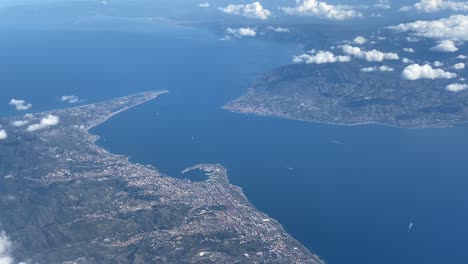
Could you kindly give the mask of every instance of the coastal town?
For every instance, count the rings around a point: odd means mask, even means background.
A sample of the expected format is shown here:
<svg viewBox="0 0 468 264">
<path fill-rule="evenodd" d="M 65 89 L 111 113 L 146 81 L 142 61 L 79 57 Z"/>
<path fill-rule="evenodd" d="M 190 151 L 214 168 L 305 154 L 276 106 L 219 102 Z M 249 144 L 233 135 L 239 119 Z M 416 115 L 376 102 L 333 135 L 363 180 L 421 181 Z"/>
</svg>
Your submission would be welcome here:
<svg viewBox="0 0 468 264">
<path fill-rule="evenodd" d="M 114 115 L 158 97 L 168 91 L 153 91 L 129 96 L 105 102 L 37 114 L 29 117 L 31 124 L 48 115 L 56 116 L 61 120 L 59 124 L 31 133 L 22 128 L 6 126 L 10 135 L 7 140 L 0 142 L 2 159 L 9 162 L 0 164 L 0 182 L 3 189 L 2 194 L 14 196 L 14 200 L 0 197 L 0 208 L 3 212 L 9 207 L 9 215 L 0 215 L 0 222 L 16 243 L 15 257 L 19 260 L 32 261 L 46 260 L 50 263 L 100 263 L 104 262 L 135 263 L 161 262 L 168 263 L 190 262 L 239 263 L 324 263 L 287 233 L 278 222 L 256 209 L 250 204 L 240 188 L 229 183 L 226 168 L 218 164 L 197 164 L 183 172 L 199 170 L 207 175 L 206 180 L 197 182 L 186 179 L 177 179 L 161 173 L 152 166 L 131 163 L 128 157 L 113 154 L 95 144 L 98 137 L 89 133 L 90 129 L 104 122 Z M 9 124 L 15 120 L 2 120 L 2 124 Z M 28 218 L 18 219 L 28 211 Z M 25 155 L 10 155 L 14 152 Z"/>
</svg>

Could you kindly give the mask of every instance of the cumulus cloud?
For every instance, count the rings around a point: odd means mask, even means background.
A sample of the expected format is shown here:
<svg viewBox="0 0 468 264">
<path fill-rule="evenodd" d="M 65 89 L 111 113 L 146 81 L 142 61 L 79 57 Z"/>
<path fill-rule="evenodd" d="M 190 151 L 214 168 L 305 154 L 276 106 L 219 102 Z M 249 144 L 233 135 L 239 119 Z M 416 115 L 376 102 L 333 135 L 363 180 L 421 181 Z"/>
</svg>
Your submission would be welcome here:
<svg viewBox="0 0 468 264">
<path fill-rule="evenodd" d="M 468 89 L 468 84 L 464 84 L 454 83 L 455 84 L 451 84 L 446 86 L 446 90 L 453 92 L 457 92 L 462 91 Z"/>
<path fill-rule="evenodd" d="M 286 14 L 293 15 L 310 16 L 314 16 L 334 20 L 343 20 L 352 18 L 362 16 L 362 14 L 348 7 L 344 6 L 331 5 L 317 0 L 296 0 L 296 7 L 285 7 L 281 8 Z"/>
<path fill-rule="evenodd" d="M 27 120 L 16 120 L 18 121 L 13 121 L 11 124 L 16 127 L 19 127 L 27 125 L 30 122 Z"/>
<path fill-rule="evenodd" d="M 412 6 L 405 6 L 400 9 L 402 11 L 408 11 L 415 10 L 419 12 L 420 12 L 428 13 L 435 12 L 446 10 L 457 11 L 468 11 L 468 3 L 465 1 L 440 0 L 439 0 L 420 0 L 422 1 L 416 3 Z"/>
<path fill-rule="evenodd" d="M 357 44 L 361 45 L 366 43 L 367 41 L 367 39 L 361 36 L 357 36 L 353 41 L 356 45 Z"/>
<path fill-rule="evenodd" d="M 344 53 L 351 56 L 371 62 L 380 62 L 384 60 L 398 60 L 399 58 L 398 54 L 394 53 L 385 53 L 374 49 L 370 51 L 364 51 L 359 48 L 360 47 L 355 47 L 348 45 L 343 45 L 341 47 Z"/>
<path fill-rule="evenodd" d="M 0 231 L 0 264 L 13 264 L 13 260 L 14 261 L 11 255 L 12 245 L 12 243 L 7 235 L 2 231 Z"/>
<path fill-rule="evenodd" d="M 440 52 L 453 52 L 458 51 L 458 49 L 455 44 L 454 41 L 450 40 L 442 40 L 435 46 L 430 49 L 430 50 Z"/>
<path fill-rule="evenodd" d="M 449 17 L 436 20 L 428 21 L 421 21 L 421 20 L 409 23 L 403 23 L 396 26 L 387 27 L 390 29 L 399 32 L 410 32 L 413 36 L 439 40 L 448 40 L 460 42 L 468 41 L 468 16 L 464 15 L 453 15 Z"/>
<path fill-rule="evenodd" d="M 415 52 L 413 48 L 403 48 L 403 51 L 410 53 L 414 53 Z"/>
<path fill-rule="evenodd" d="M 7 132 L 5 131 L 7 130 L 2 130 L 4 129 L 0 130 L 0 140 L 3 140 L 7 138 L 8 136 Z M 1 260 L 1 244 L 0 247 L 0 264 L 2 263 Z"/>
<path fill-rule="evenodd" d="M 28 132 L 32 132 L 43 129 L 50 126 L 54 126 L 58 124 L 59 122 L 59 118 L 58 116 L 50 115 L 50 114 L 40 120 L 40 123 L 34 124 L 28 126 L 27 129 Z"/>
<path fill-rule="evenodd" d="M 209 2 L 202 2 L 204 3 L 200 3 L 198 6 L 203 8 L 207 8 L 211 6 L 210 5 Z"/>
<path fill-rule="evenodd" d="M 445 71 L 441 69 L 433 69 L 430 64 L 421 65 L 417 64 L 413 64 L 408 66 L 402 71 L 402 78 L 406 80 L 430 79 L 439 79 L 443 78 L 446 79 L 450 79 L 454 78 L 458 75 L 457 74 Z"/>
<path fill-rule="evenodd" d="M 392 72 L 395 70 L 389 66 L 383 65 L 378 67 L 377 66 L 371 67 L 362 68 L 361 71 L 364 72 L 373 72 L 377 71 L 384 72 Z"/>
<path fill-rule="evenodd" d="M 9 105 L 14 106 L 18 111 L 22 111 L 30 109 L 32 106 L 33 105 L 25 102 L 27 101 L 23 100 L 11 99 L 9 103 Z"/>
<path fill-rule="evenodd" d="M 455 58 L 460 59 L 467 59 L 468 57 L 464 55 L 459 55 Z"/>
<path fill-rule="evenodd" d="M 220 8 L 221 11 L 228 14 L 232 14 L 244 16 L 250 18 L 265 20 L 270 16 L 273 14 L 268 10 L 263 8 L 263 6 L 258 2 L 252 2 L 254 3 L 242 5 L 244 4 L 241 4 L 237 5 L 233 4 L 229 4 L 229 5 L 223 8 Z"/>
<path fill-rule="evenodd" d="M 237 38 L 248 37 L 253 37 L 257 34 L 255 30 L 247 27 L 248 28 L 227 28 L 224 32 L 228 35 L 224 38 L 227 39 L 229 39 L 231 35 Z"/>
<path fill-rule="evenodd" d="M 293 63 L 297 63 L 316 64 L 334 63 L 337 62 L 348 62 L 352 59 L 351 58 L 350 56 L 337 56 L 330 52 L 326 51 L 319 51 L 318 53 L 311 55 L 307 54 L 303 54 L 298 56 L 293 57 Z"/>
<path fill-rule="evenodd" d="M 379 71 L 386 72 L 393 72 L 394 70 L 394 69 L 388 66 L 384 65 L 383 66 L 379 66 L 378 69 Z"/>
<path fill-rule="evenodd" d="M 60 98 L 60 99 L 62 102 L 75 103 L 79 102 L 79 97 L 78 97 L 74 95 L 65 95 Z"/>
<path fill-rule="evenodd" d="M 463 63 L 455 63 L 457 64 L 453 65 L 453 69 L 457 70 L 461 70 L 465 69 L 465 64 Z"/>
</svg>

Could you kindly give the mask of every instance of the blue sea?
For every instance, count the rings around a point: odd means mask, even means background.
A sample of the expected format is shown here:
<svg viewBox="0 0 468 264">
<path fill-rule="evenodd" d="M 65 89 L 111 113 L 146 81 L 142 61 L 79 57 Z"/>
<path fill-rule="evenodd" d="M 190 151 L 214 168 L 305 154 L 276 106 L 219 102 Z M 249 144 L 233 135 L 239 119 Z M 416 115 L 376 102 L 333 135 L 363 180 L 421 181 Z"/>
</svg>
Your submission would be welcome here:
<svg viewBox="0 0 468 264">
<path fill-rule="evenodd" d="M 164 173 L 178 178 L 184 168 L 199 163 L 220 163 L 227 168 L 231 183 L 241 186 L 253 205 L 279 221 L 288 232 L 312 251 L 331 264 L 413 264 L 468 263 L 468 127 L 415 130 L 393 128 L 379 125 L 366 125 L 350 127 L 309 123 L 275 118 L 236 114 L 224 111 L 220 107 L 243 93 L 256 78 L 274 68 L 289 62 L 299 48 L 293 43 L 280 43 L 250 39 L 222 41 L 207 30 L 158 24 L 152 32 L 84 31 L 34 31 L 0 32 L 0 112 L 3 116 L 17 114 L 7 104 L 11 98 L 24 99 L 32 103 L 34 112 L 71 106 L 58 100 L 62 95 L 74 94 L 84 99 L 83 104 L 153 89 L 168 89 L 170 93 L 117 116 L 91 131 L 101 136 L 99 144 L 113 152 L 131 156 L 132 161 L 155 166 Z"/>
</svg>

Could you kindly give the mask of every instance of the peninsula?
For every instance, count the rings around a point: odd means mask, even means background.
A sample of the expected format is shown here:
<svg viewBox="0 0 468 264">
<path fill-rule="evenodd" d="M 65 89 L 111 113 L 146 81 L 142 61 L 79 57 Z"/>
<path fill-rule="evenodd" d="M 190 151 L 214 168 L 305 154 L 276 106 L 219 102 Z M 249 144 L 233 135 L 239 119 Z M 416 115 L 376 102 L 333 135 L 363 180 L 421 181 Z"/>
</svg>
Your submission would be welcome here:
<svg viewBox="0 0 468 264">
<path fill-rule="evenodd" d="M 284 231 L 280 224 L 252 206 L 243 194 L 240 188 L 229 183 L 225 167 L 217 164 L 199 164 L 186 170 L 201 170 L 208 175 L 205 181 L 199 182 L 177 179 L 160 173 L 154 167 L 131 163 L 127 157 L 113 154 L 95 144 L 98 137 L 89 133 L 89 129 L 100 124 L 116 114 L 160 96 L 167 91 L 151 91 L 102 102 L 66 109 L 34 114 L 23 120 L 31 124 L 40 124 L 44 118 L 52 116 L 61 121 L 52 126 L 34 127 L 39 129 L 28 129 L 24 126 L 11 125 L 17 118 L 0 120 L 9 137 L 0 142 L 0 228 L 6 232 L 14 244 L 13 256 L 17 262 L 38 263 L 305 263 L 319 264 L 323 262 Z"/>
</svg>

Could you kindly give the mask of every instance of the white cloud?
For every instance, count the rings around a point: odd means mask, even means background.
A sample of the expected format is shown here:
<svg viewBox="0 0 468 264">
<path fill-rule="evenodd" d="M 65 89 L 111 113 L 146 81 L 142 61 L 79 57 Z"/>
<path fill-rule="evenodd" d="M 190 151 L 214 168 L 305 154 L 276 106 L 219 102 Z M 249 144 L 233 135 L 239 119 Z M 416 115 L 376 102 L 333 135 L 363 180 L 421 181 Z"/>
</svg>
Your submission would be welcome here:
<svg viewBox="0 0 468 264">
<path fill-rule="evenodd" d="M 420 0 L 422 1 L 416 3 L 412 6 L 406 6 L 401 8 L 400 10 L 403 11 L 417 10 L 419 12 L 429 13 L 434 12 L 446 10 L 457 11 L 468 11 L 468 3 L 465 1 L 439 0 Z"/>
<path fill-rule="evenodd" d="M 384 65 L 379 67 L 378 66 L 379 71 L 386 72 L 393 72 L 394 70 L 394 69 L 388 66 Z"/>
<path fill-rule="evenodd" d="M 30 122 L 27 120 L 16 120 L 18 121 L 13 121 L 11 124 L 16 127 L 20 127 L 28 124 Z"/>
<path fill-rule="evenodd" d="M 204 3 L 200 3 L 198 6 L 203 8 L 207 8 L 211 6 L 210 5 L 209 2 L 202 2 Z"/>
<path fill-rule="evenodd" d="M 365 68 L 361 68 L 361 71 L 364 72 L 372 72 L 376 71 L 376 67 L 367 67 Z"/>
<path fill-rule="evenodd" d="M 241 5 L 243 4 L 236 5 L 232 4 L 230 4 L 224 8 L 220 8 L 221 11 L 228 14 L 232 14 L 244 16 L 250 18 L 265 20 L 270 16 L 273 14 L 268 10 L 263 8 L 261 4 L 258 2 L 254 2 L 250 4 Z"/>
<path fill-rule="evenodd" d="M 364 72 L 373 72 L 377 71 L 384 72 L 392 72 L 395 70 L 389 66 L 383 65 L 378 67 L 377 66 L 371 67 L 362 68 L 361 71 Z"/>
<path fill-rule="evenodd" d="M 454 78 L 458 75 L 457 74 L 449 72 L 439 69 L 434 69 L 428 64 L 422 65 L 422 66 L 418 64 L 413 64 L 408 66 L 403 70 L 402 74 L 402 78 L 406 80 L 430 79 L 438 79 L 442 78 L 449 79 Z"/>
<path fill-rule="evenodd" d="M 467 59 L 468 57 L 464 55 L 459 55 L 455 58 L 460 59 Z"/>
<path fill-rule="evenodd" d="M 414 61 L 410 59 L 406 58 L 402 58 L 402 62 L 406 64 L 413 63 Z"/>
<path fill-rule="evenodd" d="M 73 95 L 65 95 L 60 98 L 60 99 L 62 102 L 75 103 L 79 102 L 79 98 L 77 96 Z"/>
<path fill-rule="evenodd" d="M 11 256 L 12 244 L 12 243 L 7 235 L 2 231 L 0 231 L 0 264 L 12 264 L 14 260 L 13 259 Z"/>
<path fill-rule="evenodd" d="M 353 41 L 356 45 L 357 44 L 361 45 L 366 43 L 367 41 L 367 39 L 361 36 L 357 36 Z"/>
<path fill-rule="evenodd" d="M 296 0 L 296 7 L 285 7 L 281 8 L 285 13 L 290 15 L 313 16 L 335 20 L 343 20 L 352 18 L 357 17 L 362 15 L 349 7 L 343 6 L 332 5 L 316 0 Z"/>
<path fill-rule="evenodd" d="M 455 44 L 454 41 L 450 40 L 442 40 L 435 46 L 430 49 L 431 51 L 444 52 L 453 52 L 458 51 L 458 49 Z"/>
<path fill-rule="evenodd" d="M 434 61 L 433 64 L 434 66 L 439 67 L 443 66 L 445 64 L 439 61 Z"/>
<path fill-rule="evenodd" d="M 7 138 L 8 136 L 7 132 L 5 131 L 7 130 L 0 130 L 0 140 L 3 140 Z M 1 260 L 1 255 L 0 258 Z M 0 246 L 1 248 L 1 244 Z M 1 264 L 1 261 L 0 263 Z"/>
<path fill-rule="evenodd" d="M 247 37 L 252 37 L 256 36 L 256 32 L 254 29 L 250 28 L 228 28 L 225 30 L 226 34 L 231 35 L 238 38 Z M 229 39 L 229 36 L 227 36 L 227 39 Z"/>
<path fill-rule="evenodd" d="M 458 70 L 466 69 L 465 68 L 465 64 L 463 63 L 455 63 L 457 64 L 453 65 L 453 69 Z"/>
<path fill-rule="evenodd" d="M 446 86 L 446 90 L 453 92 L 457 92 L 462 91 L 468 89 L 468 85 L 467 84 L 463 84 L 455 83 L 453 84 L 451 84 Z"/>
<path fill-rule="evenodd" d="M 22 111 L 30 109 L 32 106 L 32 105 L 28 103 L 27 104 L 25 100 L 10 99 L 9 105 L 11 105 L 15 107 L 17 111 Z"/>
<path fill-rule="evenodd" d="M 403 23 L 396 26 L 387 27 L 398 32 L 410 32 L 413 36 L 433 39 L 440 40 L 449 40 L 461 42 L 468 41 L 468 16 L 464 15 L 453 15 L 449 17 L 437 20 L 427 21 L 417 21 L 409 23 Z"/>
<path fill-rule="evenodd" d="M 332 63 L 339 62 L 349 62 L 352 58 L 348 56 L 337 56 L 330 52 L 326 51 L 319 51 L 318 53 L 311 55 L 307 54 L 303 54 L 298 56 L 293 57 L 293 63 L 297 63 L 316 64 Z"/>
<path fill-rule="evenodd" d="M 27 127 L 27 131 L 30 132 L 31 132 L 46 128 L 47 127 L 57 125 L 59 122 L 59 118 L 58 116 L 50 115 L 49 113 L 49 115 L 41 119 L 40 123 L 31 125 Z"/>
<path fill-rule="evenodd" d="M 415 52 L 413 48 L 403 48 L 403 51 L 410 53 L 414 53 Z"/>
<path fill-rule="evenodd" d="M 286 33 L 291 31 L 287 28 L 281 27 L 274 27 L 271 26 L 267 27 L 267 29 L 278 33 Z"/>
<path fill-rule="evenodd" d="M 348 45 L 343 45 L 341 48 L 345 54 L 353 56 L 360 59 L 363 59 L 370 62 L 380 62 L 384 60 L 398 60 L 399 58 L 398 54 L 394 53 L 385 53 L 374 49 L 370 51 L 364 51 L 359 48 L 360 47 L 355 47 Z"/>
</svg>

